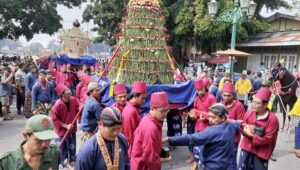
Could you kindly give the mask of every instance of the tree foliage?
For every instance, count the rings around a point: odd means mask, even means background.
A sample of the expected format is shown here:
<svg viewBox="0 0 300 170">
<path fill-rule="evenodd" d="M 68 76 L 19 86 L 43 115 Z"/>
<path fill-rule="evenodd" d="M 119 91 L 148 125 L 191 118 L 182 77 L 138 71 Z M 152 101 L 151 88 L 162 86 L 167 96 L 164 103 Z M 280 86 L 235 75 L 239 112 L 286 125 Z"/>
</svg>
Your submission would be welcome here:
<svg viewBox="0 0 300 170">
<path fill-rule="evenodd" d="M 231 31 L 231 23 L 221 22 L 223 21 L 217 21 L 208 15 L 207 3 L 211 0 L 159 0 L 161 5 L 164 10 L 166 21 L 166 28 L 168 29 L 170 36 L 170 40 L 169 44 L 173 46 L 173 54 L 179 58 L 183 55 L 183 51 L 188 47 L 189 43 L 196 42 L 197 48 L 202 50 L 204 52 L 211 52 L 218 49 L 224 49 L 230 43 Z M 84 12 L 84 20 L 87 21 L 94 19 L 99 36 L 95 41 L 101 41 L 106 40 L 111 45 L 115 44 L 114 34 L 118 32 L 118 26 L 124 13 L 124 10 L 128 0 L 94 0 L 92 4 L 87 7 Z M 268 25 L 264 19 L 258 14 L 264 5 L 270 10 L 277 9 L 280 7 L 288 7 L 288 4 L 283 0 L 256 0 L 257 5 L 258 4 L 254 19 L 251 20 L 238 25 L 237 32 L 237 41 L 247 39 L 249 35 L 258 33 L 266 29 Z M 220 15 L 225 10 L 230 10 L 234 8 L 233 0 L 218 0 L 219 4 L 219 10 L 217 15 Z"/>
<path fill-rule="evenodd" d="M 35 33 L 46 33 L 51 35 L 61 28 L 62 28 L 61 22 L 62 18 L 57 12 L 56 8 L 58 4 L 70 7 L 77 6 L 86 1 L 87 0 L 0 0 L 0 39 L 6 38 L 13 39 L 18 39 L 21 35 L 25 36 L 27 40 L 31 39 Z"/>
</svg>

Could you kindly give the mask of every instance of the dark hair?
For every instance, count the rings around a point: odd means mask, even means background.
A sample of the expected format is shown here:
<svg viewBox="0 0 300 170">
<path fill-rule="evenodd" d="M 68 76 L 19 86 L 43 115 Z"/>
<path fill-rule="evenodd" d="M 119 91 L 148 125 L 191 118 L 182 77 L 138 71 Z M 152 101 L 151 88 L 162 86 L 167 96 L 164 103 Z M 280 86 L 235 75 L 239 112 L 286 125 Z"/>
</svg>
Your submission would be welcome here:
<svg viewBox="0 0 300 170">
<path fill-rule="evenodd" d="M 249 68 L 247 71 L 247 75 L 250 75 L 251 74 L 251 70 Z"/>
<path fill-rule="evenodd" d="M 217 104 L 213 104 L 209 109 L 209 111 L 221 117 L 222 116 L 227 117 L 228 113 L 228 112 L 226 108 L 223 104 L 219 103 L 215 103 Z"/>
<path fill-rule="evenodd" d="M 31 65 L 29 66 L 30 70 L 31 70 L 35 68 L 35 69 L 38 68 L 34 65 Z"/>
<path fill-rule="evenodd" d="M 23 63 L 19 63 L 18 66 L 18 68 L 22 68 L 25 64 Z"/>
<path fill-rule="evenodd" d="M 259 78 L 262 77 L 262 73 L 261 72 L 257 72 L 257 75 Z"/>
<path fill-rule="evenodd" d="M 127 99 L 130 100 L 135 97 L 139 97 L 142 93 L 134 93 L 130 92 Z"/>
</svg>

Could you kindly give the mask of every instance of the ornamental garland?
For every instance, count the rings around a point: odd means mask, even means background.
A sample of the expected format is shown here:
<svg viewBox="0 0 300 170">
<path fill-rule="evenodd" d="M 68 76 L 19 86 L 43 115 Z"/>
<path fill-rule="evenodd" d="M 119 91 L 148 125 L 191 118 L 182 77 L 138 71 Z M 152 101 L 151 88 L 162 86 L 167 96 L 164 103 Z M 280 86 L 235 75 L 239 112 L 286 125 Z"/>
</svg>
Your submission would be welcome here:
<svg viewBox="0 0 300 170">
<path fill-rule="evenodd" d="M 165 21 L 163 13 L 159 6 L 143 5 L 139 5 L 130 1 L 131 5 L 127 5 L 126 11 L 121 24 L 119 24 L 120 32 L 115 35 L 121 45 L 121 48 L 111 65 L 108 75 L 111 80 L 115 80 L 118 76 L 118 81 L 129 85 L 136 81 L 144 81 L 150 84 L 162 83 L 167 84 L 173 84 L 174 80 L 173 75 L 174 69 L 170 62 L 168 55 L 172 50 L 171 48 L 167 46 L 166 40 L 170 38 L 164 25 Z M 122 58 L 129 48 L 130 52 L 126 56 Z M 138 0 L 137 2 L 143 1 L 142 0 Z"/>
</svg>

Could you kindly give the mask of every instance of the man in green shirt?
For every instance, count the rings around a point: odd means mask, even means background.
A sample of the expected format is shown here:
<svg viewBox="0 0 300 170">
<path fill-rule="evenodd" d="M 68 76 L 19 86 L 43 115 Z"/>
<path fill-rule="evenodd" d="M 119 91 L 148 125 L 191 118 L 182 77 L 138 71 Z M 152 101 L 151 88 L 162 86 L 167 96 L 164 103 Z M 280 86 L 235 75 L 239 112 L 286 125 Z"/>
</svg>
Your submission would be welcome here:
<svg viewBox="0 0 300 170">
<path fill-rule="evenodd" d="M 60 152 L 58 148 L 54 145 L 50 145 L 51 139 L 58 138 L 57 134 L 53 131 L 53 123 L 50 117 L 45 115 L 36 115 L 28 119 L 26 123 L 25 130 L 23 133 L 24 140 L 20 146 L 17 150 L 8 152 L 0 156 L 0 170 L 58 170 L 59 168 L 60 156 Z"/>
</svg>

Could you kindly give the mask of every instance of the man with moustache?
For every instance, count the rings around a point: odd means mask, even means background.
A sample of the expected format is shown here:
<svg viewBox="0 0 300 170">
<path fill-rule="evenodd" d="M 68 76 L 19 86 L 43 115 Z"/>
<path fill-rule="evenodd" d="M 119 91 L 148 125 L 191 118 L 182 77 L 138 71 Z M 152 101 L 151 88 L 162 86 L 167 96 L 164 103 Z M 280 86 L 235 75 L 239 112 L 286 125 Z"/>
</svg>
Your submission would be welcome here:
<svg viewBox="0 0 300 170">
<path fill-rule="evenodd" d="M 122 112 L 124 109 L 127 103 L 127 94 L 125 85 L 121 83 L 114 85 L 114 93 L 113 91 L 115 101 L 116 101 L 112 106 L 117 108 Z"/>
<path fill-rule="evenodd" d="M 54 170 L 58 170 L 59 166 L 60 158 L 60 151 L 55 145 L 51 145 L 51 139 L 54 139 L 58 137 L 56 133 L 54 132 L 53 127 L 53 123 L 50 117 L 45 115 L 35 115 L 28 119 L 25 126 L 25 130 L 23 134 L 24 141 L 22 142 L 20 146 L 17 150 L 8 152 L 0 156 L 0 170 L 13 170 L 17 169 L 28 170 L 36 170 L 38 169 L 43 170 L 47 170 L 51 169 Z"/>
<path fill-rule="evenodd" d="M 243 120 L 244 114 L 245 114 L 245 110 L 243 104 L 237 100 L 234 99 L 234 91 L 235 89 L 233 84 L 229 82 L 225 82 L 223 86 L 222 93 L 222 99 L 223 99 L 221 103 L 227 108 L 228 114 L 228 119 L 235 120 Z M 236 170 L 237 168 L 237 159 L 238 146 L 240 142 L 241 137 L 241 133 L 236 134 L 235 143 L 233 151 L 233 160 L 232 160 L 230 169 L 232 170 Z"/>
<path fill-rule="evenodd" d="M 162 143 L 161 138 L 162 140 L 162 130 L 163 122 L 167 115 L 169 111 L 169 105 L 167 93 L 163 92 L 158 92 L 156 93 L 152 93 L 150 101 L 150 113 L 144 116 L 140 123 L 135 132 L 135 137 L 132 149 L 131 156 L 131 170 L 161 170 L 161 162 L 166 162 L 171 160 L 171 157 L 165 158 L 160 157 L 161 153 Z"/>
<path fill-rule="evenodd" d="M 268 162 L 271 156 L 276 144 L 279 128 L 279 123 L 277 118 L 275 114 L 270 111 L 267 107 L 272 93 L 269 88 L 261 87 L 258 91 L 253 98 L 252 104 L 252 108 L 246 112 L 243 119 L 243 123 L 248 124 L 244 127 L 243 132 L 244 137 L 240 145 L 241 149 L 240 160 L 238 167 L 238 169 L 245 170 L 251 169 L 268 170 Z"/>
</svg>

